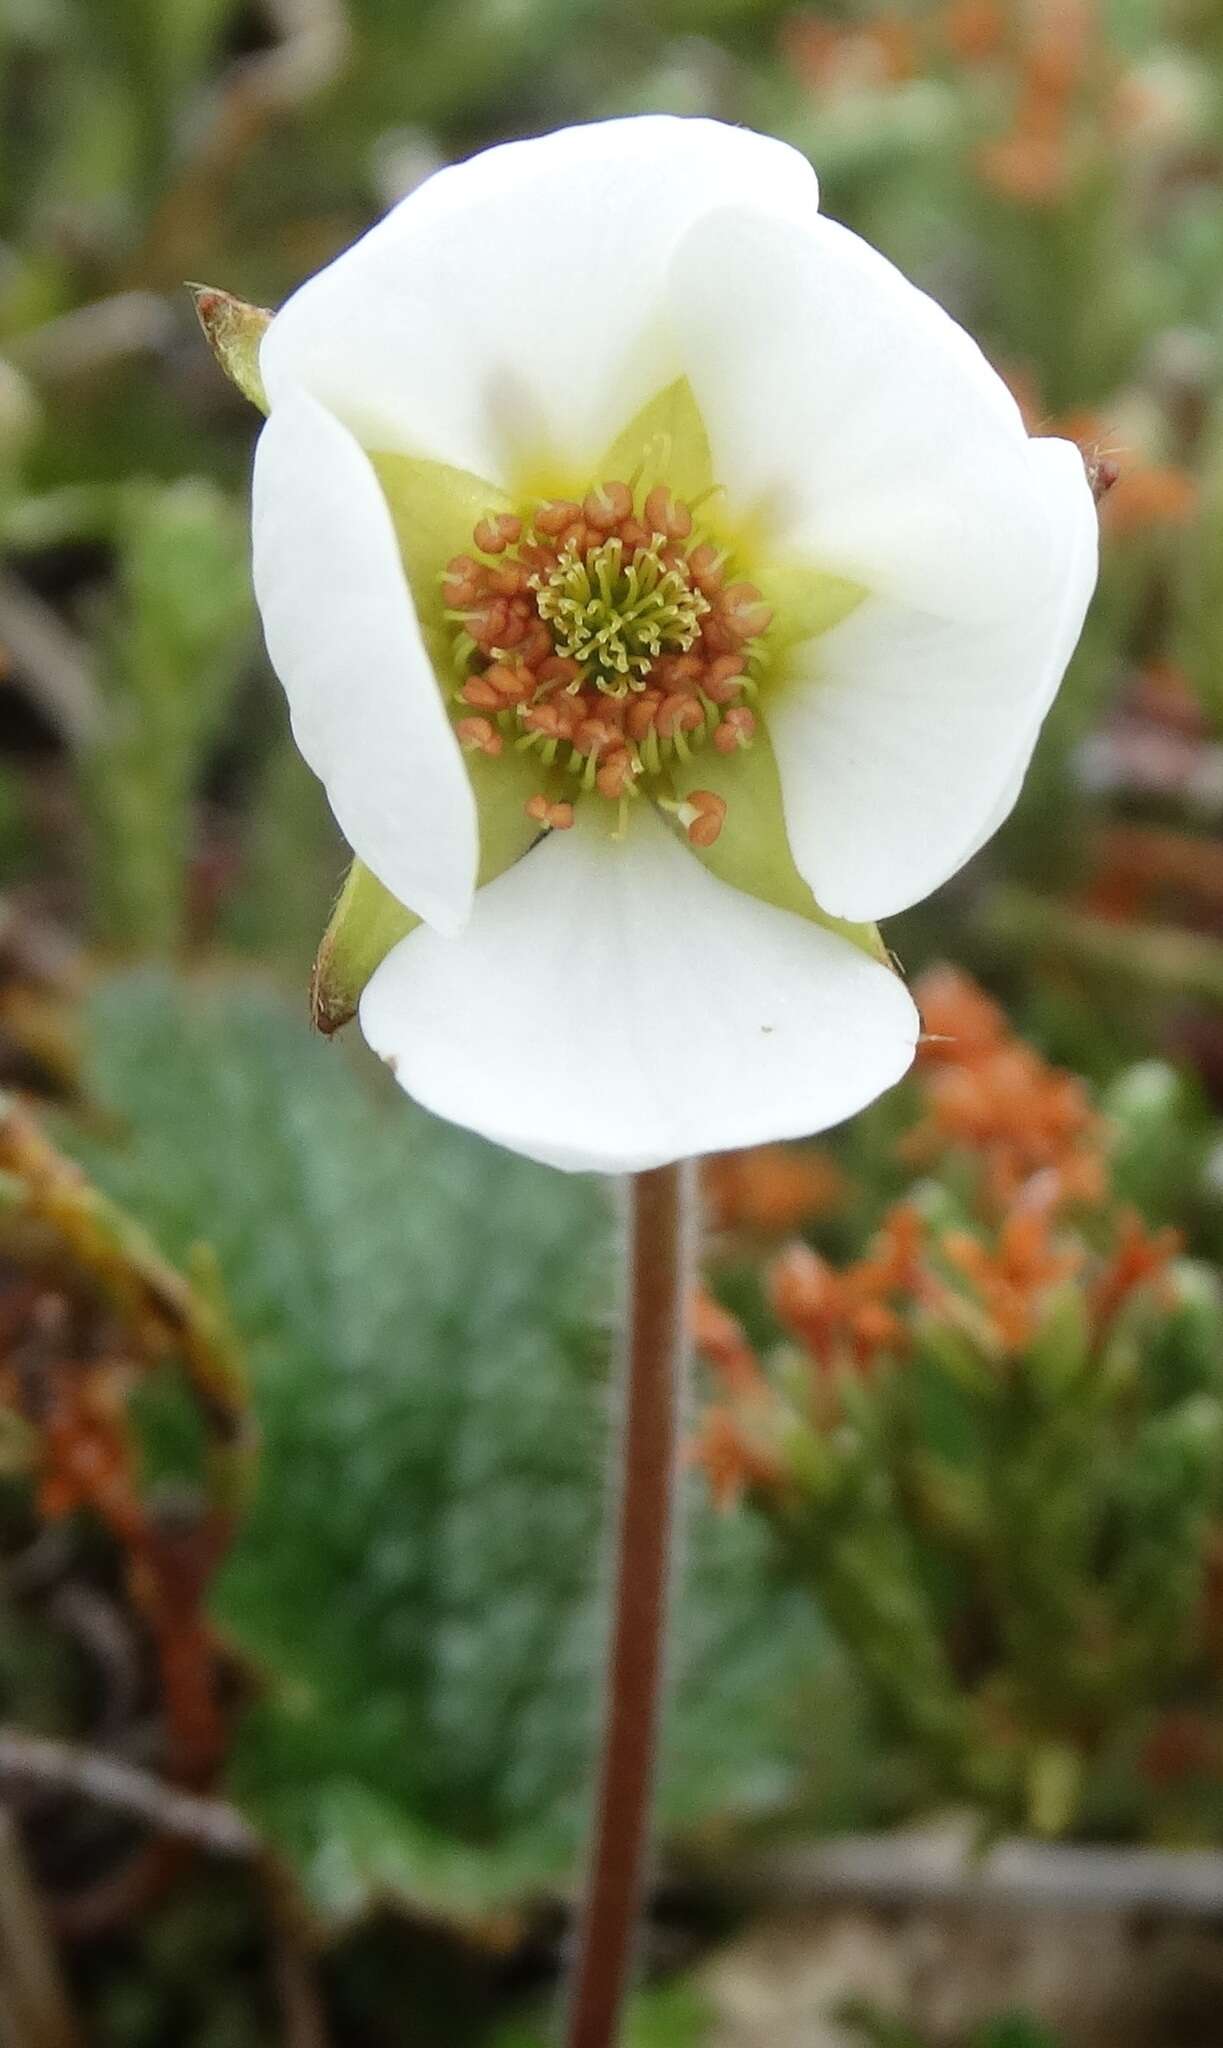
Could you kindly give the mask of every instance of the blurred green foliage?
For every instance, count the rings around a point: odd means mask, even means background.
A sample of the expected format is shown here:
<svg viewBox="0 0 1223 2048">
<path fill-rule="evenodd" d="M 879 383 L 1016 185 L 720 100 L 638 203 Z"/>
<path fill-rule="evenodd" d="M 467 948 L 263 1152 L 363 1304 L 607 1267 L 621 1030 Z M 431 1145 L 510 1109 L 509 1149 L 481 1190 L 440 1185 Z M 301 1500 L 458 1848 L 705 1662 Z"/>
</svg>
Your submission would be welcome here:
<svg viewBox="0 0 1223 2048">
<path fill-rule="evenodd" d="M 180 1258 L 207 1239 L 249 1347 L 254 1409 L 263 1440 L 259 1494 L 220 1580 L 215 1608 L 227 1639 L 259 1681 L 230 1753 L 230 1783 L 245 1808 L 293 1861 L 319 1914 L 342 1923 L 388 1897 L 469 1925 L 569 1881 L 588 1799 L 590 1676 L 600 1655 L 599 1529 L 606 1430 L 606 1339 L 612 1295 L 611 1222 L 603 1186 L 556 1176 L 425 1117 L 396 1094 L 376 1101 L 344 1062 L 266 993 L 132 976 L 101 991 L 90 1008 L 89 1094 L 123 1130 L 120 1142 L 74 1142 L 100 1180 Z M 680 1831 L 727 1813 L 775 1810 L 793 1784 L 801 1742 L 800 1700 L 818 1656 L 819 1632 L 804 1601 L 764 1577 L 761 1532 L 705 1514 L 694 1518 L 675 1672 L 676 1715 L 661 1797 L 665 1825 Z"/>
</svg>

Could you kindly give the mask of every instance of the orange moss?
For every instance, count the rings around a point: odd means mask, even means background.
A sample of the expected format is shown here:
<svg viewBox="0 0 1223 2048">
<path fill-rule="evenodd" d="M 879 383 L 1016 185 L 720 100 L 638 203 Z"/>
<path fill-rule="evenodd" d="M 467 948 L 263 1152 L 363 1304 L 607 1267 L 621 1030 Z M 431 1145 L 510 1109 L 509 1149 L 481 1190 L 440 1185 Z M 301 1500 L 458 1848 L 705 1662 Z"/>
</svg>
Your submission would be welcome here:
<svg viewBox="0 0 1223 2048">
<path fill-rule="evenodd" d="M 1122 538 L 1162 526 L 1185 526 L 1196 516 L 1200 491 L 1196 479 L 1184 468 L 1170 464 L 1138 464 L 1128 468 L 1122 465 L 1117 481 L 1101 505 L 1101 522 L 1104 532 Z"/>
<path fill-rule="evenodd" d="M 1045 1062 L 1032 1047 L 1010 1034 L 996 1006 L 966 977 L 943 967 L 917 984 L 916 996 L 928 1029 L 938 1028 L 938 1036 L 922 1047 L 919 1067 L 925 1113 L 901 1144 L 901 1156 L 912 1165 L 926 1164 L 960 1148 L 978 1157 L 981 1167 L 981 1191 L 989 1211 L 1005 1212 L 1037 1176 L 1045 1176 L 1044 1197 L 1057 1202 L 1099 1200 L 1107 1183 L 1101 1154 L 1103 1126 L 1078 1078 Z"/>
<path fill-rule="evenodd" d="M 790 17 L 782 29 L 782 49 L 787 60 L 805 86 L 820 92 L 831 93 L 875 88 L 902 82 L 916 75 L 921 65 L 921 48 L 915 24 L 899 12 L 882 11 L 869 21 L 851 25 L 832 24 L 820 15 L 803 10 Z"/>
<path fill-rule="evenodd" d="M 717 1155 L 704 1162 L 703 1191 L 714 1223 L 718 1228 L 741 1228 L 768 1233 L 788 1232 L 838 1206 L 844 1195 L 844 1176 L 829 1155 L 813 1147 L 800 1148 L 772 1143 L 745 1151 Z"/>
<path fill-rule="evenodd" d="M 945 1258 L 966 1278 L 985 1312 L 996 1342 L 1008 1353 L 1020 1353 L 1036 1335 L 1053 1292 L 1080 1269 L 1085 1258 L 1081 1246 L 1058 1244 L 1053 1237 L 1053 1219 L 1048 1207 L 1036 1206 L 1012 1211 L 1003 1222 L 992 1247 L 963 1231 L 945 1232 L 939 1244 Z"/>
<path fill-rule="evenodd" d="M 764 1268 L 764 1291 L 780 1329 L 815 1369 L 805 1399 L 806 1424 L 818 1433 L 836 1426 L 843 1414 L 843 1372 L 865 1375 L 912 1355 L 920 1318 L 955 1328 L 996 1361 L 1020 1356 L 1043 1328 L 1057 1291 L 1076 1282 L 1085 1304 L 1093 1350 L 1106 1343 L 1117 1314 L 1140 1288 L 1160 1288 L 1181 1243 L 1176 1231 L 1148 1229 L 1139 1216 L 1116 1206 L 1108 1170 L 1107 1129 L 1079 1078 L 1050 1064 L 1013 1032 L 999 1005 L 960 970 L 942 965 L 921 978 L 916 991 L 927 1030 L 915 1068 L 918 1119 L 898 1144 L 899 1157 L 915 1166 L 954 1159 L 960 1182 L 966 1165 L 976 1173 L 965 1190 L 974 1220 L 967 1228 L 935 1228 L 910 1201 L 893 1204 L 864 1255 L 840 1268 L 801 1238 L 788 1243 Z M 723 1392 L 693 1451 L 719 1501 L 730 1501 L 752 1486 L 780 1476 L 756 1438 L 772 1397 L 766 1374 L 740 1323 L 706 1293 L 694 1302 L 692 1327 L 697 1348 L 720 1376 Z M 1090 1241 L 1075 1230 L 1067 1212 L 1075 1204 L 1096 1211 Z"/>
<path fill-rule="evenodd" d="M 918 1048 L 918 1066 L 964 1065 L 996 1050 L 1009 1037 L 1009 1027 L 1002 1008 L 963 971 L 946 963 L 928 970 L 916 984 L 915 993 L 922 1019 L 923 1036 Z"/>
<path fill-rule="evenodd" d="M 770 1265 L 766 1278 L 770 1300 L 780 1323 L 791 1332 L 824 1370 L 848 1363 L 860 1371 L 870 1371 L 884 1355 L 904 1356 L 910 1345 L 903 1312 L 921 1288 L 922 1223 L 916 1211 L 902 1203 L 889 1212 L 867 1255 L 840 1271 L 807 1245 L 796 1241 Z"/>
<path fill-rule="evenodd" d="M 1182 1234 L 1171 1227 L 1150 1231 L 1142 1217 L 1133 1211 L 1125 1211 L 1120 1220 L 1117 1240 L 1106 1263 L 1093 1281 L 1090 1296 L 1093 1324 L 1098 1338 L 1104 1334 L 1124 1305 L 1139 1288 L 1163 1282 L 1165 1295 L 1167 1269 L 1183 1247 Z"/>
<path fill-rule="evenodd" d="M 967 65 L 978 65 L 996 58 L 1004 52 L 1007 39 L 1007 14 L 997 0 L 950 0 L 941 15 L 938 26 L 942 41 L 953 58 Z"/>
<path fill-rule="evenodd" d="M 744 1427 L 741 1414 L 726 1405 L 715 1405 L 705 1412 L 698 1431 L 686 1449 L 686 1461 L 704 1472 L 714 1504 L 724 1510 L 736 1505 L 746 1491 L 756 1488 L 768 1489 L 779 1484 L 784 1474 L 777 1459 L 752 1442 Z"/>
<path fill-rule="evenodd" d="M 1035 132 L 1026 120 L 1021 119 L 1012 132 L 981 145 L 974 156 L 975 167 L 983 183 L 1002 197 L 1028 206 L 1052 206 L 1062 198 L 1069 180 L 1069 155 L 1063 137 Z"/>
<path fill-rule="evenodd" d="M 689 1303 L 689 1329 L 695 1349 L 719 1374 L 730 1392 L 741 1395 L 759 1392 L 766 1384 L 758 1359 L 741 1325 L 736 1318 L 704 1290 L 698 1290 Z"/>
</svg>

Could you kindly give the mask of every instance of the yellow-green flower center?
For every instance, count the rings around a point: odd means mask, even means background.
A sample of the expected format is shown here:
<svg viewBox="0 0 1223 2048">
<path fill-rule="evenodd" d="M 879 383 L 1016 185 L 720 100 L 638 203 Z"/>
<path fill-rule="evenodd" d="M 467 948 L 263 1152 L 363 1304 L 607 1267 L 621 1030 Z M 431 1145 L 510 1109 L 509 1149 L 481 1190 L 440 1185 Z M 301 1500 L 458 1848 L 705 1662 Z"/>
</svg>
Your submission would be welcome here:
<svg viewBox="0 0 1223 2048">
<path fill-rule="evenodd" d="M 725 802 L 708 790 L 676 795 L 674 768 L 708 744 L 724 755 L 752 745 L 762 645 L 773 615 L 754 584 L 731 580 L 729 551 L 696 528 L 693 509 L 658 483 L 640 501 L 636 484 L 613 480 L 591 488 L 582 502 L 542 499 L 520 513 L 488 512 L 473 527 L 473 553 L 454 557 L 444 573 L 443 592 L 454 635 L 456 729 L 463 746 L 496 759 L 508 745 L 538 754 L 542 785 L 526 804 L 530 816 L 549 829 L 571 825 L 575 800 L 589 794 L 619 805 L 621 830 L 629 803 L 643 789 L 676 814 L 695 844 L 710 845 L 721 829 Z"/>
<path fill-rule="evenodd" d="M 644 689 L 655 662 L 665 651 L 688 652 L 698 637 L 701 618 L 711 610 L 709 600 L 691 585 L 680 567 L 668 566 L 661 550 L 661 536 L 629 553 L 618 535 L 583 554 L 572 541 L 565 546 L 554 569 L 535 580 L 537 613 L 551 625 L 557 653 L 576 661 L 601 693 L 617 697 Z"/>
</svg>

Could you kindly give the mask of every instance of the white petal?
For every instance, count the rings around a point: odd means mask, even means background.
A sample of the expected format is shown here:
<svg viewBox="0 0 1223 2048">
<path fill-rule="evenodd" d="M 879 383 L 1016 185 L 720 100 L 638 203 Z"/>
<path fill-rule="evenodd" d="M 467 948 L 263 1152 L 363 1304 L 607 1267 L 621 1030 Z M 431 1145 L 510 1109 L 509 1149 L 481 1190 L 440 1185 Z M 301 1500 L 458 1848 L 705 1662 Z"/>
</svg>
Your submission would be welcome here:
<svg viewBox="0 0 1223 2048">
<path fill-rule="evenodd" d="M 806 159 L 775 140 L 706 120 L 640 117 L 563 130 L 540 139 L 500 146 L 431 177 L 350 250 L 297 291 L 273 322 L 262 344 L 261 369 L 273 402 L 287 382 L 302 382 L 352 427 L 365 446 L 441 459 L 503 483 L 552 455 L 571 465 L 593 462 L 633 414 L 684 369 L 661 317 L 668 261 L 678 239 L 704 211 L 746 197 L 762 207 L 816 212 L 818 189 Z"/>
<path fill-rule="evenodd" d="M 400 901 L 440 929 L 457 930 L 470 910 L 478 859 L 477 815 L 467 774 L 421 636 L 387 506 L 371 465 L 348 431 L 305 392 L 283 393 L 259 439 L 255 463 L 253 517 L 254 577 L 270 658 L 287 694 L 296 744 L 324 785 L 338 823 L 354 851 Z"/>
<path fill-rule="evenodd" d="M 879 593 L 952 616 L 985 616 L 1046 564 L 1046 537 L 1028 477 L 1022 421 L 1012 398 L 973 342 L 940 307 L 849 230 L 817 215 L 801 223 L 742 207 L 709 215 L 688 232 L 671 270 L 674 318 L 684 337 L 686 369 L 709 432 L 715 473 L 736 513 L 756 510 L 778 545 Z"/>
<path fill-rule="evenodd" d="M 604 818 L 552 836 L 478 895 L 469 927 L 455 940 L 422 929 L 401 943 L 380 967 L 361 1001 L 361 1029 L 407 1091 L 432 1110 L 538 1160 L 570 1170 L 635 1171 L 685 1156 L 820 1130 L 849 1116 L 901 1077 L 912 1060 L 919 1020 L 897 976 L 837 936 L 720 883 L 643 804 L 620 846 L 611 841 Z"/>
<path fill-rule="evenodd" d="M 824 909 L 855 920 L 884 918 L 918 901 L 955 871 L 1000 824 L 1017 797 L 1040 727 L 1078 636 L 1096 574 L 1097 521 L 1079 450 L 1068 442 L 1036 441 L 1026 444 L 1034 497 L 1042 506 L 1055 568 L 996 620 L 952 621 L 873 597 L 833 630 L 794 652 L 801 679 L 779 686 L 767 702 L 767 716 L 778 760 L 788 832 L 797 865 Z"/>
</svg>

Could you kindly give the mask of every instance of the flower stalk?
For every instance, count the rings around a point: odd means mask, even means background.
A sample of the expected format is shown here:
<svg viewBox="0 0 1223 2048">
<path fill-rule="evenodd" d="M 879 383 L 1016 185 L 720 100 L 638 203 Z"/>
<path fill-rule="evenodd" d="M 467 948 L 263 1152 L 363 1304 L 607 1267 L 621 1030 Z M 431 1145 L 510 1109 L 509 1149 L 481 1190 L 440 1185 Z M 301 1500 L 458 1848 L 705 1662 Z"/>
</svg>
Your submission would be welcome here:
<svg viewBox="0 0 1223 2048">
<path fill-rule="evenodd" d="M 665 1677 L 667 1628 L 678 1516 L 679 1455 L 687 1345 L 685 1306 L 691 1290 L 695 1169 L 690 1161 L 638 1173 L 629 1182 L 627 1339 L 623 1370 L 624 1407 L 611 1568 L 612 1602 L 604 1723 L 588 1882 L 564 2033 L 566 2048 L 613 2048 L 628 1985 L 649 1854 L 651 1813 Z"/>
</svg>

